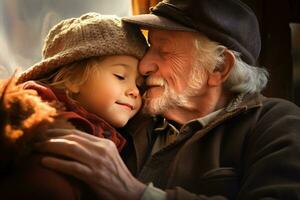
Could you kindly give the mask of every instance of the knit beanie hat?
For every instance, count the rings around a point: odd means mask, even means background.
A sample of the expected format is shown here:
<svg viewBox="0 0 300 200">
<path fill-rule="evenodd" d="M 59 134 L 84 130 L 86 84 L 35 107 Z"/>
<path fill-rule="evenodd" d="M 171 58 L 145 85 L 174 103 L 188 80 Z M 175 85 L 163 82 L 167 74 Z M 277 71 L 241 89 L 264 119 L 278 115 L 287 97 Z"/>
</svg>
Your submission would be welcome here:
<svg viewBox="0 0 300 200">
<path fill-rule="evenodd" d="M 35 80 L 41 78 L 62 66 L 76 62 L 88 58 L 101 56 L 120 55 L 128 55 L 141 59 L 145 53 L 147 48 L 147 44 L 145 39 L 138 27 L 124 23 L 116 16 L 108 15 L 101 15 L 97 13 L 87 13 L 78 18 L 72 18 L 61 21 L 51 29 L 45 40 L 43 51 L 43 59 L 38 63 L 21 73 L 18 78 L 18 84 L 30 80 Z"/>
</svg>

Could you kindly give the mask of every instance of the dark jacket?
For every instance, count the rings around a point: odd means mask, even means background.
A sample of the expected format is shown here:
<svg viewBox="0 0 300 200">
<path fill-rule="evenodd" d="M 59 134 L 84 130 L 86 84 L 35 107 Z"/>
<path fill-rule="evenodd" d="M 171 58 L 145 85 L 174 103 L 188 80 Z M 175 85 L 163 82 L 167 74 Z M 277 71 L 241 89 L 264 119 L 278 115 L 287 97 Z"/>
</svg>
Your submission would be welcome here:
<svg viewBox="0 0 300 200">
<path fill-rule="evenodd" d="M 265 98 L 260 95 L 252 95 L 245 98 L 234 110 L 225 110 L 204 128 L 194 123 L 183 127 L 176 141 L 150 156 L 153 135 L 152 131 L 155 126 L 153 118 L 140 115 L 127 128 L 133 132 L 128 138 L 132 138 L 123 156 L 127 165 L 133 174 L 140 180 L 145 183 L 153 182 L 155 186 L 167 191 L 167 199 L 180 199 L 184 200 L 193 199 L 240 199 L 244 200 L 265 199 L 300 199 L 300 109 L 290 102 L 279 99 Z"/>
</svg>

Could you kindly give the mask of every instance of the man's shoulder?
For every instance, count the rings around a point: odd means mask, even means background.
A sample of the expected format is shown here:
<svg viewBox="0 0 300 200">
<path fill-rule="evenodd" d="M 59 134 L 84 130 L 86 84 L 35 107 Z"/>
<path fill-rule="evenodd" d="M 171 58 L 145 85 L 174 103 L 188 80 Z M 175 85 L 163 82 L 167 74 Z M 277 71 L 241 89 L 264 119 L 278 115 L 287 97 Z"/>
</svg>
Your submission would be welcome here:
<svg viewBox="0 0 300 200">
<path fill-rule="evenodd" d="M 266 97 L 258 93 L 250 95 L 246 95 L 239 106 L 241 108 L 246 108 L 247 113 L 249 113 L 248 111 L 255 111 L 253 112 L 249 112 L 256 115 L 262 116 L 267 114 L 268 115 L 279 116 L 281 117 L 285 115 L 299 115 L 300 117 L 300 109 L 297 105 L 290 101 L 283 99 L 280 98 Z"/>
<path fill-rule="evenodd" d="M 282 117 L 286 115 L 296 115 L 300 117 L 300 109 L 297 105 L 290 101 L 284 99 L 276 98 L 264 98 L 262 102 L 262 113 L 267 114 L 278 115 Z"/>
<path fill-rule="evenodd" d="M 248 126 L 262 127 L 273 126 L 277 124 L 280 124 L 287 127 L 288 126 L 295 123 L 295 122 L 299 123 L 299 129 L 300 127 L 300 108 L 292 102 L 284 99 L 277 98 L 273 98 L 265 97 L 261 95 L 251 98 L 253 99 L 255 98 L 256 103 L 254 109 L 248 109 L 245 114 L 246 120 L 251 121 Z M 296 125 L 291 125 L 294 126 Z"/>
<path fill-rule="evenodd" d="M 288 138 L 293 139 L 295 135 L 298 135 L 298 130 L 300 130 L 300 108 L 293 103 L 287 100 L 276 98 L 268 98 L 266 97 L 262 99 L 262 103 L 260 107 L 254 112 L 250 112 L 248 117 L 253 120 L 250 126 L 249 126 L 252 138 L 264 138 L 268 141 L 272 141 L 276 138 Z"/>
<path fill-rule="evenodd" d="M 244 107 L 244 112 L 240 112 L 236 117 L 232 118 L 233 121 L 230 120 L 223 123 L 227 126 L 232 127 L 238 128 L 240 130 L 245 130 L 245 133 L 255 137 L 256 136 L 260 137 L 264 135 L 264 133 L 270 134 L 281 135 L 288 135 L 289 133 L 294 134 L 295 131 L 300 130 L 300 108 L 293 103 L 287 100 L 276 98 L 268 98 L 259 94 L 257 95 L 249 96 L 247 100 L 241 107 Z"/>
<path fill-rule="evenodd" d="M 276 105 L 287 106 L 291 106 L 299 109 L 299 107 L 297 105 L 290 101 L 285 99 L 279 98 L 270 97 L 266 97 L 263 99 L 263 103 L 269 105 L 275 106 Z"/>
</svg>

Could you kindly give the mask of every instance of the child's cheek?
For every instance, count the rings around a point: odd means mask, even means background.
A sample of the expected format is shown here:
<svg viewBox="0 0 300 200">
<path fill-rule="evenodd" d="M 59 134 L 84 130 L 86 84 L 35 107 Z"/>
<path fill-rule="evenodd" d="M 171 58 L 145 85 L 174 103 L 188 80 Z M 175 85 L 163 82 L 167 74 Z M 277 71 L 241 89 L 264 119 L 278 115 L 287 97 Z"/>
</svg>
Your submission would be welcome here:
<svg viewBox="0 0 300 200">
<path fill-rule="evenodd" d="M 101 90 L 103 91 L 99 92 L 95 92 L 94 97 L 95 95 L 95 97 L 94 101 L 96 105 L 99 104 L 101 105 L 99 106 L 106 106 L 106 107 L 110 105 L 112 102 L 112 94 L 106 91 Z"/>
<path fill-rule="evenodd" d="M 101 86 L 103 87 L 99 88 L 99 90 L 94 92 L 96 102 L 102 102 L 100 103 L 104 106 L 109 106 L 115 103 L 118 99 L 119 94 L 117 88 L 116 89 L 115 85 L 107 84 L 104 85 Z"/>
</svg>

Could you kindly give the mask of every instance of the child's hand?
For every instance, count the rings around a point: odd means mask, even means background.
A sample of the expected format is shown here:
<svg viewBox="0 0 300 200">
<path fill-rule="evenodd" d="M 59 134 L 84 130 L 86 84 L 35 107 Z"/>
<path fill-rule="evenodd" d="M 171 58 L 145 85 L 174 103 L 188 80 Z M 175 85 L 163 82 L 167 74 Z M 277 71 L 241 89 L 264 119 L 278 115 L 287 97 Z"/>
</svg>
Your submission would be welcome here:
<svg viewBox="0 0 300 200">
<path fill-rule="evenodd" d="M 140 199 L 146 186 L 133 177 L 122 160 L 114 143 L 108 139 L 104 139 L 93 136 L 75 129 L 71 130 L 63 129 L 53 129 L 48 131 L 48 136 L 53 138 L 37 145 L 37 149 L 42 152 L 54 153 L 54 154 L 68 158 L 68 160 L 64 160 L 60 158 L 50 157 L 44 157 L 41 162 L 46 166 L 53 169 L 75 177 L 87 183 L 99 196 L 99 198 L 111 200 L 118 199 Z"/>
</svg>

